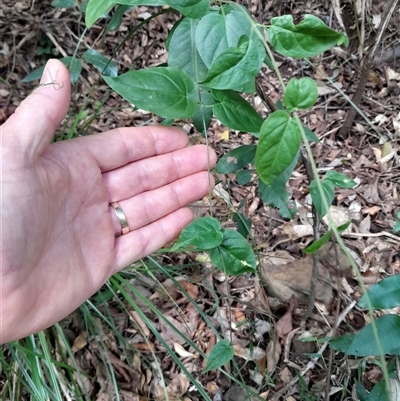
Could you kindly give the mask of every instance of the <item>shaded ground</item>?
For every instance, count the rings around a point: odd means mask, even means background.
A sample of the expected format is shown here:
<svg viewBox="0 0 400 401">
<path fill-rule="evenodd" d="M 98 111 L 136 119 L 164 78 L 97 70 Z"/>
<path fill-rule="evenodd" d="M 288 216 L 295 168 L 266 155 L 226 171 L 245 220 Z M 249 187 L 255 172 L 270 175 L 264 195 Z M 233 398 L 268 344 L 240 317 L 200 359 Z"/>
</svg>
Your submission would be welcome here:
<svg viewBox="0 0 400 401">
<path fill-rule="evenodd" d="M 308 278 L 312 267 L 311 260 L 302 256 L 301 250 L 312 242 L 311 214 L 309 207 L 308 176 L 300 163 L 289 181 L 288 188 L 298 207 L 298 215 L 291 221 L 284 219 L 261 201 L 255 180 L 244 186 L 238 184 L 235 175 L 222 176 L 212 199 L 205 198 L 193 207 L 198 215 L 206 214 L 210 204 L 224 227 L 234 227 L 233 214 L 239 208 L 252 222 L 252 232 L 261 260 L 260 277 L 227 278 L 195 254 L 168 254 L 156 257 L 157 262 L 169 268 L 173 278 L 164 273 L 151 277 L 146 269 L 128 270 L 127 276 L 140 294 L 149 299 L 168 320 L 195 343 L 203 352 L 208 353 L 216 342 L 215 328 L 230 339 L 235 348 L 235 360 L 245 382 L 259 395 L 268 399 L 280 392 L 284 400 L 301 399 L 301 386 L 292 382 L 298 372 L 303 376 L 305 393 L 318 396 L 324 393 L 326 386 L 339 389 L 334 399 L 344 399 L 343 387 L 351 394 L 355 375 L 350 372 L 358 363 L 326 351 L 324 357 L 307 367 L 311 359 L 303 354 L 317 352 L 319 345 L 297 340 L 303 334 L 320 338 L 331 335 L 340 313 L 361 296 L 360 288 L 346 260 L 328 250 L 323 252 L 316 308 L 307 324 L 300 328 L 306 297 L 309 292 Z M 373 127 L 359 116 L 348 139 L 337 134 L 349 105 L 331 84 L 331 80 L 350 97 L 357 86 L 359 66 L 359 38 L 355 29 L 353 8 L 350 2 L 342 2 L 342 10 L 339 14 L 351 40 L 349 49 L 336 48 L 312 60 L 313 65 L 277 57 L 284 78 L 310 76 L 318 80 L 321 98 L 314 108 L 302 115 L 302 121 L 321 139 L 312 149 L 320 174 L 333 168 L 357 181 L 357 188 L 337 190 L 332 211 L 338 225 L 351 219 L 352 224 L 344 235 L 346 245 L 352 250 L 367 285 L 400 271 L 400 237 L 392 231 L 400 208 L 400 113 L 400 67 L 395 55 L 399 39 L 397 31 L 400 15 L 397 11 L 385 35 L 360 106 Z M 113 390 L 101 354 L 107 351 L 123 400 L 165 399 L 165 386 L 171 399 L 198 400 L 202 399 L 156 337 L 146 328 L 142 317 L 125 303 L 126 310 L 104 290 L 91 301 L 115 322 L 115 331 L 96 319 L 96 332 L 105 348 L 101 350 L 95 337 L 85 324 L 83 311 L 78 311 L 62 324 L 80 369 L 91 378 L 86 382 L 89 399 L 112 399 Z M 0 11 L 0 121 L 4 122 L 38 82 L 23 84 L 21 80 L 51 57 L 72 56 L 81 36 L 83 41 L 77 53 L 78 57 L 89 47 L 111 56 L 132 28 L 148 16 L 149 8 L 134 8 L 125 15 L 121 27 L 103 37 L 103 24 L 98 24 L 86 33 L 81 13 L 77 10 L 56 10 L 48 2 L 3 0 Z M 75 135 L 95 134 L 117 126 L 135 126 L 158 122 L 155 116 L 135 110 L 107 87 L 93 68 L 84 64 L 80 79 L 74 86 L 70 117 L 57 135 L 62 136 L 77 121 Z M 166 63 L 165 38 L 178 16 L 168 13 L 158 17 L 143 27 L 123 45 L 114 58 L 122 72 Z M 201 374 L 206 362 L 146 305 L 140 304 L 144 313 L 211 397 L 233 401 L 244 399 L 240 389 L 217 371 Z M 330 2 L 301 2 L 289 1 L 267 2 L 252 1 L 249 7 L 259 21 L 266 23 L 274 16 L 290 13 L 298 20 L 306 13 L 317 15 L 334 28 L 341 30 L 341 24 Z M 208 133 L 210 143 L 220 156 L 238 145 L 253 143 L 255 139 L 250 134 L 228 131 L 214 120 Z M 384 2 L 367 2 L 364 45 L 372 44 Z M 366 321 L 365 312 L 352 306 L 344 317 L 338 332 L 343 333 L 362 328 Z M 279 83 L 273 72 L 265 68 L 259 76 L 259 84 L 274 103 L 280 99 Z M 365 365 L 360 378 L 368 389 L 382 374 L 373 363 Z M 263 117 L 270 112 L 256 95 L 252 100 Z M 162 369 L 164 384 L 151 361 L 155 354 Z M 194 142 L 204 142 L 203 138 L 186 125 Z M 288 300 L 293 292 L 300 301 L 288 309 Z M 189 301 L 190 297 L 196 301 L 197 308 Z M 263 287 L 267 276 L 269 287 Z M 201 312 L 210 318 L 211 326 Z"/>
</svg>

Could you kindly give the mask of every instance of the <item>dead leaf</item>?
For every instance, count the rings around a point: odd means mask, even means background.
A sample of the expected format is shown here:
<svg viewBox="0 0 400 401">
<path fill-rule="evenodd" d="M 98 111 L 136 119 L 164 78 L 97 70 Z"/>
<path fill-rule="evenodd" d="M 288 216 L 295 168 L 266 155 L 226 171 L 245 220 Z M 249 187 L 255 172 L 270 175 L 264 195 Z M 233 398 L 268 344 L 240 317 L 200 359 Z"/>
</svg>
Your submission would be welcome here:
<svg viewBox="0 0 400 401">
<path fill-rule="evenodd" d="M 87 344 L 87 337 L 85 332 L 80 333 L 75 339 L 71 349 L 73 353 L 75 353 L 84 348 Z"/>
<path fill-rule="evenodd" d="M 183 345 L 177 344 L 179 343 L 174 343 L 174 348 L 177 354 L 182 357 L 186 358 L 189 357 L 193 358 L 197 358 L 198 356 L 185 350 L 182 346 Z"/>
<path fill-rule="evenodd" d="M 266 350 L 267 364 L 267 374 L 271 374 L 275 371 L 277 364 L 279 361 L 282 350 L 281 344 L 280 344 L 277 336 L 276 335 L 275 339 L 270 341 L 268 345 Z"/>
<path fill-rule="evenodd" d="M 287 334 L 293 330 L 292 319 L 292 314 L 296 304 L 295 296 L 293 294 L 289 302 L 289 307 L 285 314 L 279 319 L 275 326 L 276 333 L 279 338 L 285 338 Z"/>
<path fill-rule="evenodd" d="M 312 258 L 308 257 L 293 261 L 289 259 L 280 259 L 281 263 L 277 264 L 272 262 L 267 258 L 263 259 L 260 266 L 260 275 L 263 282 L 266 287 L 267 294 L 287 302 L 288 302 L 293 294 L 300 303 L 308 303 L 308 296 L 310 292 L 310 284 L 313 267 Z M 329 274 L 323 266 L 319 263 L 319 276 L 316 288 L 316 299 L 321 302 L 329 304 L 332 298 L 332 291 L 331 278 Z"/>
<path fill-rule="evenodd" d="M 288 367 L 286 367 L 280 372 L 279 376 L 282 381 L 284 384 L 288 384 L 293 378 L 293 376 Z"/>
<path fill-rule="evenodd" d="M 167 387 L 167 391 L 169 396 L 174 395 L 172 396 L 177 396 L 181 397 L 188 391 L 190 383 L 189 377 L 184 373 L 179 373 L 179 374 L 174 376 L 174 377 L 170 383 Z"/>
</svg>

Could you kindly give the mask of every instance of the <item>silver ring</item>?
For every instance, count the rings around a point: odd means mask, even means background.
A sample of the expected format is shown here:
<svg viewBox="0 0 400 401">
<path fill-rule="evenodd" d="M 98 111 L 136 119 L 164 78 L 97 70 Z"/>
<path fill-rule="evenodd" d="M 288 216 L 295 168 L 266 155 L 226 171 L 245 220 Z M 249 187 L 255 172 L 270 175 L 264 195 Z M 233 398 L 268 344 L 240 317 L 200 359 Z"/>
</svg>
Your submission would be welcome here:
<svg viewBox="0 0 400 401">
<path fill-rule="evenodd" d="M 121 232 L 118 236 L 126 234 L 130 231 L 129 229 L 129 225 L 125 214 L 121 208 L 118 202 L 114 202 L 110 203 L 110 205 L 114 210 L 118 220 L 121 226 Z"/>
</svg>

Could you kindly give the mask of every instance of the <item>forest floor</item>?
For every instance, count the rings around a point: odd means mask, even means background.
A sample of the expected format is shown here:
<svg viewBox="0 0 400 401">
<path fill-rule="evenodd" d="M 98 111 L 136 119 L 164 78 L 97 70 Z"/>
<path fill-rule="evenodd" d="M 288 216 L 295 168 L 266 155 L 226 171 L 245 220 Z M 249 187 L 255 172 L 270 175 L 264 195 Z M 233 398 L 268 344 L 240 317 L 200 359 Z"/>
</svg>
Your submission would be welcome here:
<svg viewBox="0 0 400 401">
<path fill-rule="evenodd" d="M 212 195 L 192 205 L 196 216 L 208 215 L 210 208 L 225 228 L 235 228 L 233 216 L 239 209 L 252 223 L 251 232 L 260 261 L 259 274 L 230 277 L 217 270 L 201 255 L 193 253 L 158 253 L 148 260 L 127 269 L 126 276 L 149 304 L 134 298 L 147 318 L 212 400 L 237 401 L 248 399 L 317 400 L 321 399 L 342 400 L 355 395 L 355 383 L 358 379 L 368 391 L 382 376 L 381 368 L 373 359 L 351 358 L 324 347 L 317 339 L 357 331 L 370 321 L 368 313 L 354 304 L 362 294 L 359 283 L 346 258 L 329 247 L 322 255 L 315 307 L 306 324 L 302 322 L 310 289 L 312 258 L 303 256 L 302 250 L 313 241 L 308 175 L 300 162 L 288 182 L 288 190 L 299 211 L 291 221 L 282 217 L 277 209 L 269 207 L 261 200 L 255 180 L 240 186 L 235 174 L 217 175 L 218 184 Z M 321 140 L 311 145 L 319 173 L 334 169 L 357 181 L 355 189 L 337 189 L 331 212 L 337 225 L 352 221 L 342 236 L 357 264 L 367 288 L 383 278 L 400 273 L 400 235 L 395 230 L 400 210 L 400 63 L 399 9 L 394 15 L 380 42 L 360 106 L 365 118 L 358 115 L 348 136 L 339 135 L 349 104 L 338 88 L 351 98 L 358 86 L 361 58 L 360 36 L 366 49 L 374 44 L 385 1 L 242 1 L 259 22 L 267 24 L 273 16 L 292 14 L 297 22 L 306 14 L 315 14 L 334 29 L 346 31 L 350 39 L 350 47 L 336 48 L 312 59 L 311 63 L 275 56 L 286 83 L 292 77 L 310 76 L 318 81 L 320 98 L 313 108 L 301 114 L 302 121 Z M 88 330 L 87 317 L 81 308 L 61 323 L 72 350 L 75 366 L 85 375 L 85 398 L 100 400 L 203 400 L 202 396 L 156 336 L 146 326 L 142 317 L 106 287 L 91 299 L 90 305 L 115 323 L 110 325 L 96 315 L 93 331 Z M 150 15 L 152 7 L 136 7 L 126 12 L 119 28 L 106 33 L 100 20 L 86 33 L 83 14 L 78 8 L 56 9 L 47 1 L 24 0 L 20 1 L 3 0 L 0 11 L 0 124 L 7 119 L 39 82 L 22 83 L 22 79 L 52 57 L 72 56 L 81 40 L 76 56 L 81 59 L 84 51 L 92 48 L 110 57 L 132 28 Z M 76 123 L 74 136 L 93 135 L 117 127 L 159 123 L 156 116 L 134 108 L 108 87 L 93 67 L 84 63 L 81 75 L 73 86 L 70 119 L 65 121 L 58 135 Z M 140 28 L 122 47 L 114 58 L 120 72 L 160 65 L 168 60 L 165 44 L 168 33 L 179 16 L 167 12 Z M 160 312 L 207 355 L 220 335 L 230 340 L 235 350 L 235 365 L 230 378 L 217 370 L 202 374 L 206 361 L 159 317 Z M 214 119 L 208 131 L 208 143 L 221 156 L 241 145 L 254 143 L 256 139 L 251 134 L 229 130 Z M 275 103 L 282 98 L 279 82 L 273 71 L 264 66 L 257 79 L 265 94 Z M 189 132 L 192 143 L 205 143 L 205 139 L 186 122 L 177 122 Z M 256 93 L 251 100 L 264 119 L 269 111 Z M 59 351 L 57 335 L 49 329 L 49 340 L 55 360 Z M 10 378 L 4 374 L 5 364 L 0 373 L 0 394 L 5 394 Z M 5 361 L 11 366 L 12 357 L 6 345 L 3 350 Z M 357 29 L 363 16 L 365 21 L 361 37 Z M 361 4 L 366 4 L 365 12 L 354 13 Z M 23 399 L 30 399 L 26 389 L 21 392 Z M 293 293 L 298 302 L 288 302 Z M 334 3 L 342 5 L 335 14 Z M 206 323 L 200 310 L 210 318 Z M 300 341 L 307 336 L 315 341 Z M 110 380 L 109 366 L 115 378 Z"/>
</svg>

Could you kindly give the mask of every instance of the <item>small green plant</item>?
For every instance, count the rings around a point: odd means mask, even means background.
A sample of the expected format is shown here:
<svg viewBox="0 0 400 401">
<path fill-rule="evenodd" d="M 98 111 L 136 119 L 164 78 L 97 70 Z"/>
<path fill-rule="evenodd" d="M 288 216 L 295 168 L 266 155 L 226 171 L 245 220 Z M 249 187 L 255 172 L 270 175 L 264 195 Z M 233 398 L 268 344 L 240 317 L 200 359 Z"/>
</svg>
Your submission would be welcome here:
<svg viewBox="0 0 400 401">
<path fill-rule="evenodd" d="M 399 357 L 400 353 L 400 316 L 388 313 L 378 318 L 365 326 L 361 331 L 356 334 L 348 334 L 335 339 L 329 344 L 333 349 L 352 356 L 363 357 L 380 356 L 382 353 L 386 355 L 389 354 Z M 358 301 L 358 307 L 371 309 L 370 308 L 382 310 L 396 308 L 400 306 L 400 276 L 396 275 L 384 279 L 371 287 L 367 293 Z M 377 383 L 369 394 L 366 391 L 360 383 L 357 387 L 357 393 L 360 399 L 365 401 L 386 400 L 391 400 L 391 396 L 396 395 L 387 388 L 388 383 L 382 380 Z M 376 335 L 380 340 L 380 342 L 375 341 Z"/>
<path fill-rule="evenodd" d="M 311 107 L 319 100 L 316 82 L 308 77 L 292 78 L 285 84 L 274 58 L 272 50 L 286 57 L 299 58 L 314 57 L 337 45 L 349 44 L 346 36 L 329 28 L 323 21 L 313 15 L 305 15 L 303 20 L 296 25 L 291 14 L 273 18 L 268 26 L 257 23 L 245 8 L 232 1 L 188 0 L 89 0 L 82 5 L 88 30 L 100 19 L 108 19 L 107 32 L 120 26 L 124 12 L 134 6 L 164 6 L 163 12 L 178 12 L 182 16 L 170 31 L 167 42 L 168 65 L 131 71 L 118 75 L 116 62 L 92 49 L 87 50 L 80 59 L 77 54 L 61 59 L 69 68 L 72 82 L 77 82 L 81 73 L 83 61 L 96 67 L 109 87 L 135 106 L 153 113 L 164 119 L 164 125 L 179 120 L 190 120 L 195 128 L 205 136 L 213 116 L 230 129 L 254 134 L 254 144 L 241 146 L 225 154 L 217 163 L 216 170 L 219 174 L 235 174 L 239 184 L 244 185 L 254 180 L 263 201 L 271 207 L 276 207 L 283 218 L 292 219 L 296 213 L 295 203 L 291 201 L 286 185 L 297 164 L 303 147 L 307 150 L 316 178 L 310 182 L 310 193 L 318 218 L 329 214 L 329 206 L 333 203 L 335 187 L 352 188 L 357 184 L 347 176 L 334 171 L 328 171 L 323 179 L 319 179 L 313 162 L 309 142 L 319 141 L 315 134 L 302 124 L 298 113 Z M 193 249 L 208 253 L 213 264 L 228 275 L 256 272 L 256 257 L 248 241 L 251 224 L 239 211 L 233 217 L 239 229 L 235 230 L 223 229 L 218 219 L 207 217 L 197 219 L 184 230 L 171 251 Z M 376 320 L 376 326 L 368 325 L 359 334 L 341 337 L 332 341 L 331 348 L 356 356 L 381 355 L 376 338 L 383 338 L 383 353 L 399 354 L 398 336 L 393 335 L 394 340 L 387 340 L 387 336 L 400 328 L 400 317 L 393 315 L 386 315 Z M 280 81 L 282 89 L 282 100 L 265 120 L 247 99 L 256 92 L 256 77 L 264 64 L 274 70 Z M 233 359 L 234 353 L 233 347 L 227 339 L 220 339 L 208 356 L 205 372 L 222 367 Z M 307 248 L 305 253 L 314 253 L 334 235 L 344 231 L 348 227 L 347 223 L 338 227 L 331 226 L 326 233 Z M 118 275 L 110 281 L 116 290 L 125 295 L 124 285 L 135 293 L 134 288 Z M 385 384 L 379 383 L 369 395 L 357 388 L 360 399 L 372 401 Z M 398 306 L 398 282 L 389 282 L 391 305 Z M 371 288 L 369 295 L 373 309 L 382 307 L 382 299 Z M 52 5 L 64 8 L 77 6 L 75 0 L 55 0 Z M 149 326 L 155 335 L 157 331 L 137 305 L 132 303 L 132 307 Z M 26 76 L 25 82 L 40 78 L 43 67 Z M 394 231 L 400 230 L 400 213 Z M 366 305 L 362 298 L 359 306 Z M 109 19 L 111 8 L 115 12 Z"/>
</svg>

